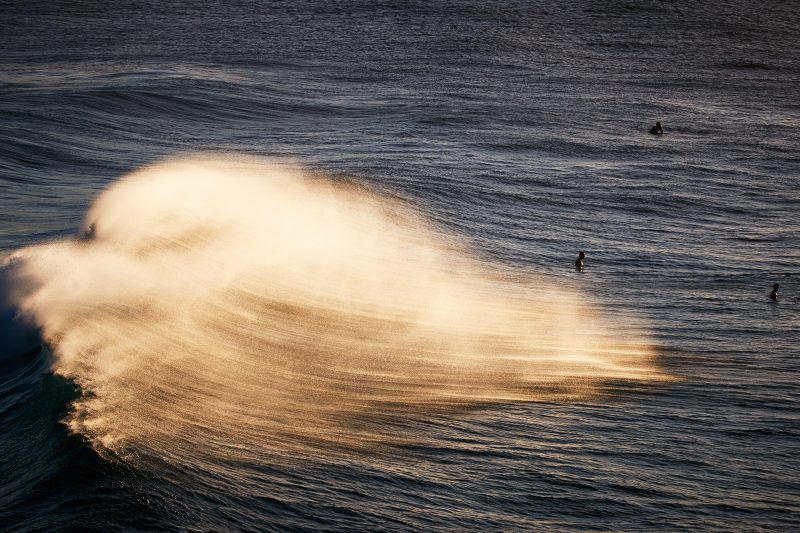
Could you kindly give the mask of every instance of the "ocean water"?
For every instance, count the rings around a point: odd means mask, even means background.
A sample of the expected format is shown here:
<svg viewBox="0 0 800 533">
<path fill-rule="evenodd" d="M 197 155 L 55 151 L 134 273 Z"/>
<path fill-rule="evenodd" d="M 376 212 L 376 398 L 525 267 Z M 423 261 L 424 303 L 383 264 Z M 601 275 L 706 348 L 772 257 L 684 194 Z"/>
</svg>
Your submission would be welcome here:
<svg viewBox="0 0 800 533">
<path fill-rule="evenodd" d="M 0 471 L 0 531 L 524 530 L 543 531 L 796 531 L 800 526 L 800 46 L 800 9 L 792 1 L 356 2 L 0 2 Z M 587 253 L 583 273 L 573 267 L 579 250 Z M 767 298 L 773 283 L 780 283 L 780 300 Z M 646 133 L 659 120 L 665 135 Z"/>
</svg>

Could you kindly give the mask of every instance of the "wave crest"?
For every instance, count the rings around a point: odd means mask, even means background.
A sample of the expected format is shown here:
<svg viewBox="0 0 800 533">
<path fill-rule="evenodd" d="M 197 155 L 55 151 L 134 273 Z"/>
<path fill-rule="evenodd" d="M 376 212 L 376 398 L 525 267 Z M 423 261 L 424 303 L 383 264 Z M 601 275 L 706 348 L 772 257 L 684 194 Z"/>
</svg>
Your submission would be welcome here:
<svg viewBox="0 0 800 533">
<path fill-rule="evenodd" d="M 75 380 L 85 390 L 69 423 L 103 449 L 118 452 L 158 448 L 161 453 L 198 453 L 198 441 L 206 451 L 223 447 L 228 454 L 317 440 L 353 443 L 391 437 L 352 421 L 422 405 L 460 405 L 491 401 L 584 398 L 596 393 L 610 380 L 662 380 L 647 339 L 629 332 L 626 324 L 608 321 L 583 305 L 580 295 L 541 279 L 524 281 L 473 259 L 453 238 L 436 231 L 407 206 L 362 189 L 308 174 L 299 169 L 262 160 L 193 157 L 156 164 L 125 177 L 100 196 L 87 215 L 83 231 L 92 238 L 51 243 L 17 252 L 32 290 L 19 305 L 37 321 L 54 352 L 56 371 Z"/>
</svg>

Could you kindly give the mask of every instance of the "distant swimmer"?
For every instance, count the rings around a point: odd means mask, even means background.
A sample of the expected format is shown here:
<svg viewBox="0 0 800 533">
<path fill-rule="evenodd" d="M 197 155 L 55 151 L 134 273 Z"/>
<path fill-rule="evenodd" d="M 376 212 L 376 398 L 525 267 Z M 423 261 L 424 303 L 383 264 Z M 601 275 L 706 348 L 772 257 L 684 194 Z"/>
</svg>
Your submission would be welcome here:
<svg viewBox="0 0 800 533">
<path fill-rule="evenodd" d="M 95 237 L 96 232 L 96 228 L 94 223 L 93 223 L 88 226 L 88 227 L 80 236 L 81 241 L 82 240 L 93 240 Z"/>
<path fill-rule="evenodd" d="M 660 122 L 656 122 L 656 125 L 652 127 L 649 131 L 650 134 L 664 134 L 663 129 Z"/>
<path fill-rule="evenodd" d="M 773 288 L 769 296 L 770 300 L 777 301 L 779 298 L 778 292 L 779 288 L 779 284 L 775 283 L 774 285 L 773 283 Z"/>
<path fill-rule="evenodd" d="M 575 266 L 576 270 L 581 271 L 585 270 L 584 269 L 584 264 L 585 254 L 582 250 L 579 254 L 578 257 L 575 262 Z"/>
</svg>

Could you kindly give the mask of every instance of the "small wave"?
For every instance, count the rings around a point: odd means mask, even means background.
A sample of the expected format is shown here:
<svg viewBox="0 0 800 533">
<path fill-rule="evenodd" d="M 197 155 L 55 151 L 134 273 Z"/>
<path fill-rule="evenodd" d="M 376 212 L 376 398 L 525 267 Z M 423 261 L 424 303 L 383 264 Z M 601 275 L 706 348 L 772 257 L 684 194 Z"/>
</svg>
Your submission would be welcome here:
<svg viewBox="0 0 800 533">
<path fill-rule="evenodd" d="M 777 70 L 781 67 L 764 63 L 752 61 L 742 61 L 738 62 L 728 62 L 719 64 L 721 68 L 741 70 Z"/>
</svg>

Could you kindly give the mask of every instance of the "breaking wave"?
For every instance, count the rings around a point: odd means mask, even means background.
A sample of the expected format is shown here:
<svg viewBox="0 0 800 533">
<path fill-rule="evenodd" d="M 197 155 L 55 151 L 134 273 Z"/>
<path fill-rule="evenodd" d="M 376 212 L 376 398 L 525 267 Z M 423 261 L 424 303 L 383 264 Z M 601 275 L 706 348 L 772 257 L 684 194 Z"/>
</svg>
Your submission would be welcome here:
<svg viewBox="0 0 800 533">
<path fill-rule="evenodd" d="M 585 398 L 600 393 L 609 382 L 663 380 L 648 341 L 619 318 L 604 318 L 578 294 L 545 279 L 532 279 L 474 259 L 455 238 L 435 229 L 405 204 L 353 185 L 310 174 L 301 169 L 259 159 L 191 157 L 160 163 L 128 175 L 105 191 L 90 209 L 80 237 L 23 249 L 13 255 L 20 308 L 37 323 L 53 353 L 53 370 L 75 381 L 83 392 L 68 421 L 73 430 L 87 436 L 98 450 L 127 458 L 150 451 L 165 459 L 207 453 L 219 457 L 241 457 L 278 447 L 334 443 L 350 446 L 396 438 L 369 421 L 419 408 L 445 408 L 492 402 Z"/>
</svg>

